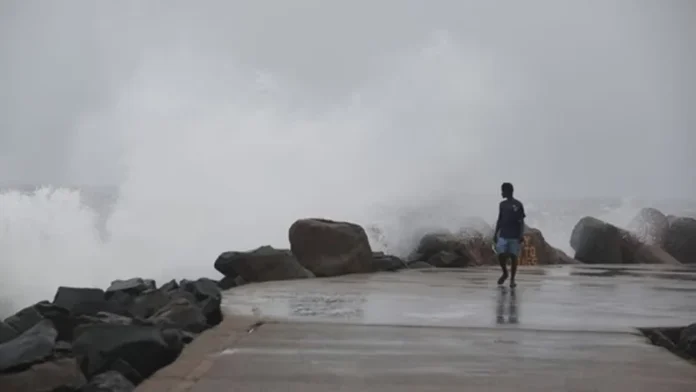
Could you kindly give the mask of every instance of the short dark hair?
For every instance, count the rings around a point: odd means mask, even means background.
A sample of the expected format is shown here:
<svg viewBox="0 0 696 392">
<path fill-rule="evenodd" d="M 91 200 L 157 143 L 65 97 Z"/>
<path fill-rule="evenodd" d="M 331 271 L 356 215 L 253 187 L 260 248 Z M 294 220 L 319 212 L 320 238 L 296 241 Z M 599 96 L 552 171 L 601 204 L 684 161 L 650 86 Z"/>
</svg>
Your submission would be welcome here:
<svg viewBox="0 0 696 392">
<path fill-rule="evenodd" d="M 508 195 L 512 195 L 514 191 L 513 185 L 511 183 L 507 182 L 504 182 L 501 187 L 502 193 Z"/>
</svg>

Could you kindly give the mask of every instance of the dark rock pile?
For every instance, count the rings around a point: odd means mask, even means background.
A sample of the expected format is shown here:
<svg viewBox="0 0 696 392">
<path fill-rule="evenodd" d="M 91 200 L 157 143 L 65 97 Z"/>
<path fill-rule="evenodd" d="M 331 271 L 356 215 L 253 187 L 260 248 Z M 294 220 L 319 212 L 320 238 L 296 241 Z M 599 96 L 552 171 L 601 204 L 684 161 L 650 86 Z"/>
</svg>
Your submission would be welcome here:
<svg viewBox="0 0 696 392">
<path fill-rule="evenodd" d="M 276 249 L 270 246 L 264 246 L 247 252 L 231 251 L 222 253 L 215 262 L 215 269 L 226 277 L 219 283 L 221 288 L 228 289 L 245 283 L 327 277 L 358 273 L 368 273 L 406 269 L 459 268 L 498 264 L 492 246 L 492 229 L 482 232 L 471 229 L 457 233 L 443 232 L 425 234 L 406 261 L 393 255 L 373 251 L 365 230 L 357 224 L 323 219 L 300 219 L 289 228 L 289 241 L 292 249 Z M 527 227 L 525 234 L 527 258 L 534 264 L 561 264 L 578 263 L 574 259 L 548 244 L 539 230 Z"/>
<path fill-rule="evenodd" d="M 64 287 L 58 289 L 52 302 L 44 301 L 23 309 L 0 323 L 0 391 L 65 392 L 128 391 L 161 368 L 174 361 L 186 345 L 202 332 L 221 322 L 221 293 L 217 282 L 208 279 L 172 281 L 157 288 L 153 280 L 135 279 L 114 281 L 108 289 Z"/>
<path fill-rule="evenodd" d="M 215 262 L 215 269 L 226 277 L 220 282 L 222 288 L 227 289 L 246 283 L 336 276 L 354 273 L 367 273 L 383 271 L 395 271 L 407 267 L 406 263 L 398 257 L 372 251 L 366 232 L 361 226 L 347 222 L 340 222 L 323 219 L 302 219 L 294 223 L 289 230 L 290 249 L 276 249 L 270 246 L 263 246 L 251 251 L 242 252 L 232 251 L 222 253 Z"/>
<path fill-rule="evenodd" d="M 426 234 L 421 240 L 418 246 L 408 259 L 413 261 L 409 265 L 416 264 L 423 267 L 427 264 L 434 267 L 458 268 L 491 265 L 497 265 L 498 261 L 493 248 L 493 238 L 492 233 L 483 233 L 470 230 L 455 234 L 448 232 Z M 578 262 L 560 250 L 548 244 L 540 230 L 533 228 L 525 227 L 524 240 L 519 259 L 521 265 L 542 265 L 573 264 Z"/>
<path fill-rule="evenodd" d="M 696 263 L 696 219 L 682 217 L 666 216 L 656 209 L 647 208 L 640 211 L 629 225 L 627 230 L 592 217 L 585 217 L 577 223 L 572 233 L 570 241 L 571 246 L 575 251 L 575 259 L 585 263 L 602 264 L 669 264 L 674 265 Z"/>
<path fill-rule="evenodd" d="M 683 358 L 689 360 L 696 360 L 696 323 L 683 327 L 661 328 L 649 328 L 641 329 L 641 332 L 655 345 L 663 347 Z"/>
</svg>

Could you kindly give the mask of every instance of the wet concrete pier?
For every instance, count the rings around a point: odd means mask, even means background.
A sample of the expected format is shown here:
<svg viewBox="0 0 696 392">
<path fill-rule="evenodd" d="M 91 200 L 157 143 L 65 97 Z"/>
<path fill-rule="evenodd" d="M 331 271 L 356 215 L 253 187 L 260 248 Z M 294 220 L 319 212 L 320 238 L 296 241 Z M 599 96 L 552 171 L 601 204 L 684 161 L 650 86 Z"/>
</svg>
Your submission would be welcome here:
<svg viewBox="0 0 696 392">
<path fill-rule="evenodd" d="M 665 266 L 579 266 L 522 268 L 516 289 L 495 285 L 499 272 L 493 268 L 453 270 L 420 270 L 308 280 L 263 283 L 239 287 L 226 293 L 223 303 L 226 319 L 220 326 L 204 334 L 186 349 L 178 361 L 138 387 L 139 391 L 457 391 L 630 391 L 693 391 L 696 386 L 696 367 L 659 347 L 652 346 L 635 328 L 687 325 L 696 321 L 696 268 Z"/>
</svg>

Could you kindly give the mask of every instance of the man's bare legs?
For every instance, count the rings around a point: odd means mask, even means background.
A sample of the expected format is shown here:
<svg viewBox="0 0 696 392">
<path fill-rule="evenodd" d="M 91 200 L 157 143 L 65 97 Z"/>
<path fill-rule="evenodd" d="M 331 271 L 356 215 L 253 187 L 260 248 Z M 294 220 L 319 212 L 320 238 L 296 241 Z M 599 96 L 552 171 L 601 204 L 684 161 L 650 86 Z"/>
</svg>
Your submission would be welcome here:
<svg viewBox="0 0 696 392">
<path fill-rule="evenodd" d="M 504 253 L 498 256 L 499 261 L 503 274 L 498 280 L 498 284 L 501 285 L 506 281 L 508 277 L 507 264 L 509 258 L 511 266 L 510 283 L 510 287 L 516 287 L 515 279 L 517 270 L 518 262 L 518 258 L 514 255 L 508 253 Z"/>
<path fill-rule="evenodd" d="M 502 276 L 500 277 L 498 281 L 498 285 L 502 285 L 508 277 L 507 264 L 507 260 L 509 256 L 509 254 L 505 253 L 501 253 L 498 257 L 501 268 L 503 272 Z M 515 264 L 515 269 L 514 271 L 516 271 L 516 266 Z M 514 272 L 513 273 L 513 278 L 514 276 Z"/>
<path fill-rule="evenodd" d="M 510 287 L 512 288 L 516 287 L 516 284 L 515 279 L 517 270 L 518 260 L 517 256 L 513 255 L 510 256 L 511 262 L 511 274 Z"/>
</svg>

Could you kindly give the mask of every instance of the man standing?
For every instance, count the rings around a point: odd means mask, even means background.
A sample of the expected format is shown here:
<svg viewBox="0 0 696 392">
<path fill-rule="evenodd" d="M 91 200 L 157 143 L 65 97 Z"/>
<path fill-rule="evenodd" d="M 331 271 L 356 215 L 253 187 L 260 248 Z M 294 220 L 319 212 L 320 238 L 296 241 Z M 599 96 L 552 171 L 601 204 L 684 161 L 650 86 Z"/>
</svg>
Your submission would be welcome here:
<svg viewBox="0 0 696 392">
<path fill-rule="evenodd" d="M 517 268 L 518 258 L 523 240 L 525 214 L 523 204 L 512 196 L 514 191 L 512 183 L 503 183 L 501 189 L 504 200 L 500 202 L 498 218 L 494 234 L 495 248 L 503 273 L 498 281 L 498 285 L 502 285 L 508 277 L 507 264 L 507 260 L 510 259 L 511 265 L 510 287 L 516 287 L 515 279 Z"/>
</svg>

